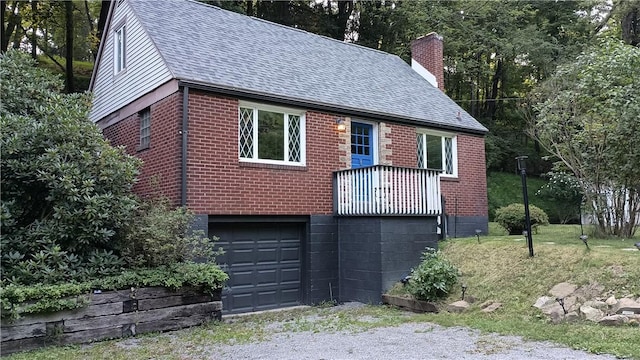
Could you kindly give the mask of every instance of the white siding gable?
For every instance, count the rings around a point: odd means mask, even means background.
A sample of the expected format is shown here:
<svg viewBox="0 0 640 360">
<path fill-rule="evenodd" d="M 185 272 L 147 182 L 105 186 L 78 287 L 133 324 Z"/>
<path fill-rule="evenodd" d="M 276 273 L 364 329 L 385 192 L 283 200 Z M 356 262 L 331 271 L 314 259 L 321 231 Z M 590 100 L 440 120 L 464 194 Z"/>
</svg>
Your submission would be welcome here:
<svg viewBox="0 0 640 360">
<path fill-rule="evenodd" d="M 123 1 L 116 8 L 105 36 L 102 52 L 95 70 L 97 72 L 94 79 L 93 90 L 94 98 L 90 118 L 94 123 L 121 108 L 173 78 L 172 74 L 152 41 L 140 23 L 127 1 Z M 125 70 L 117 74 L 114 73 L 114 31 L 120 29 L 122 24 L 126 25 L 125 46 Z"/>
</svg>

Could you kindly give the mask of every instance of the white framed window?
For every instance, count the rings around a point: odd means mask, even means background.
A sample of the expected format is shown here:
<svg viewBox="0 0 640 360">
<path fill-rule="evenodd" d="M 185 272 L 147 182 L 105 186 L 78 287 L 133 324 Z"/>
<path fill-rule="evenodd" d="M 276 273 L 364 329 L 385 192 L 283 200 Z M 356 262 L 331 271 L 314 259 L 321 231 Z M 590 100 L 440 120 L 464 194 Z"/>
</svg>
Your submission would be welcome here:
<svg viewBox="0 0 640 360">
<path fill-rule="evenodd" d="M 151 118 L 150 113 L 150 109 L 148 108 L 139 113 L 140 121 L 140 136 L 139 149 L 145 149 L 150 146 L 151 132 L 151 126 L 150 122 Z"/>
<path fill-rule="evenodd" d="M 457 140 L 456 135 L 426 130 L 418 130 L 417 135 L 417 163 L 419 168 L 437 169 L 442 170 L 442 176 L 449 177 L 457 177 L 458 173 L 457 144 Z"/>
<path fill-rule="evenodd" d="M 114 39 L 114 73 L 117 74 L 121 72 L 126 69 L 126 27 L 123 23 L 123 25 L 116 29 L 114 32 L 113 41 Z"/>
<path fill-rule="evenodd" d="M 244 161 L 277 164 L 283 164 L 299 166 L 304 166 L 306 161 L 305 147 L 305 115 L 304 111 L 244 102 L 240 102 L 239 111 L 239 160 Z"/>
</svg>

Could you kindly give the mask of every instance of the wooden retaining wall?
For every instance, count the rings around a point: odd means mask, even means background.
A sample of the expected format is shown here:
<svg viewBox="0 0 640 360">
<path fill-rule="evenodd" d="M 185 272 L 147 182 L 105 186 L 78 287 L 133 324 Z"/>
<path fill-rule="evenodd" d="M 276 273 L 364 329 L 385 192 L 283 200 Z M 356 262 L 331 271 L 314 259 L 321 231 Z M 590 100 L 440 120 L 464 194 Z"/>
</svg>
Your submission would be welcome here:
<svg viewBox="0 0 640 360">
<path fill-rule="evenodd" d="M 184 288 L 174 291 L 159 287 L 149 287 L 115 291 L 97 292 L 88 295 L 90 303 L 82 308 L 52 313 L 27 315 L 11 323 L 3 321 L 0 328 L 1 345 L 0 354 L 5 355 L 19 351 L 29 350 L 49 345 L 60 345 L 91 342 L 104 339 L 125 337 L 147 332 L 173 330 L 201 324 L 206 321 L 214 319 L 220 320 L 222 308 L 221 291 L 216 291 L 212 296 L 194 288 Z"/>
</svg>

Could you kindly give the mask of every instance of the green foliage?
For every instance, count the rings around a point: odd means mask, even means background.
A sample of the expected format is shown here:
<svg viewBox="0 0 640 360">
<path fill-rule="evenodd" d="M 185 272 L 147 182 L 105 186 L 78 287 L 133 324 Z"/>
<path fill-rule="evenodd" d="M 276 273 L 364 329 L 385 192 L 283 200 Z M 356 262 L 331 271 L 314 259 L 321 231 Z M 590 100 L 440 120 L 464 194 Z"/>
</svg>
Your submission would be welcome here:
<svg viewBox="0 0 640 360">
<path fill-rule="evenodd" d="M 193 220 L 193 214 L 185 208 L 172 209 L 168 201 L 164 199 L 143 202 L 127 227 L 120 245 L 122 257 L 129 267 L 153 267 L 197 259 L 206 262 L 215 262 L 215 257 L 220 254 L 221 249 L 215 249 L 215 242 L 217 238 L 210 239 L 202 236 L 202 232 L 190 232 L 189 227 Z"/>
<path fill-rule="evenodd" d="M 456 282 L 458 277 L 458 269 L 445 259 L 441 253 L 437 252 L 433 249 L 427 249 L 422 256 L 422 261 L 417 268 L 412 270 L 411 278 L 407 285 L 407 290 L 418 300 L 434 301 L 446 297 L 449 293 Z"/>
<path fill-rule="evenodd" d="M 545 199 L 553 201 L 554 206 L 550 209 L 552 212 L 550 216 L 559 219 L 559 223 L 563 224 L 571 222 L 579 221 L 581 204 L 582 200 L 582 195 L 579 183 L 575 177 L 565 172 L 550 172 L 548 175 L 549 181 L 538 190 L 535 195 Z"/>
<path fill-rule="evenodd" d="M 0 56 L 0 91 L 4 96 L 0 106 L 2 190 L 2 233 L 0 241 L 3 250 L 2 261 L 3 278 L 8 281 L 22 283 L 52 283 L 96 275 L 102 276 L 120 272 L 122 262 L 113 254 L 116 250 L 115 233 L 126 224 L 139 203 L 131 192 L 140 161 L 126 154 L 122 148 L 111 147 L 97 127 L 87 119 L 91 98 L 86 94 L 60 94 L 62 84 L 58 78 L 35 66 L 35 62 L 26 55 L 16 51 L 10 51 Z"/>
<path fill-rule="evenodd" d="M 535 109 L 538 115 L 531 119 L 531 132 L 549 152 L 556 156 L 577 178 L 585 196 L 585 203 L 589 205 L 598 222 L 601 234 L 631 237 L 637 228 L 635 222 L 640 212 L 640 149 L 637 142 L 640 125 L 640 83 L 637 72 L 640 67 L 640 49 L 606 37 L 596 46 L 583 53 L 573 63 L 560 67 L 551 80 L 547 81 L 538 90 Z"/>
<path fill-rule="evenodd" d="M 216 264 L 188 262 L 163 266 L 152 269 L 127 270 L 116 276 L 96 277 L 92 280 L 78 283 L 65 283 L 54 285 L 44 285 L 40 284 L 29 286 L 10 284 L 0 288 L 0 297 L 3 319 L 17 319 L 22 314 L 51 312 L 78 308 L 88 305 L 88 293 L 94 289 L 98 289 L 103 291 L 123 289 L 134 287 L 160 286 L 175 289 L 186 286 L 201 287 L 208 292 L 221 288 L 228 277 Z"/>
<path fill-rule="evenodd" d="M 487 185 L 489 212 L 490 221 L 494 221 L 495 217 L 495 212 L 498 208 L 506 206 L 515 202 L 522 201 L 523 197 L 522 190 L 522 184 L 520 175 L 514 173 L 498 172 L 489 172 L 487 175 Z M 549 216 L 550 223 L 560 223 L 561 219 L 553 215 L 557 212 L 554 209 L 567 205 L 550 197 L 539 195 L 537 191 L 547 183 L 544 179 L 533 176 L 527 176 L 527 186 L 530 203 L 544 210 Z M 577 213 L 578 209 L 576 206 L 575 210 Z"/>
<path fill-rule="evenodd" d="M 524 204 L 513 203 L 505 207 L 499 208 L 496 212 L 495 221 L 497 222 L 503 227 L 512 235 L 519 235 L 526 229 L 525 220 L 525 211 Z M 549 223 L 547 214 L 542 209 L 530 204 L 529 207 L 531 227 L 532 231 L 536 231 L 539 225 L 548 225 Z"/>
</svg>

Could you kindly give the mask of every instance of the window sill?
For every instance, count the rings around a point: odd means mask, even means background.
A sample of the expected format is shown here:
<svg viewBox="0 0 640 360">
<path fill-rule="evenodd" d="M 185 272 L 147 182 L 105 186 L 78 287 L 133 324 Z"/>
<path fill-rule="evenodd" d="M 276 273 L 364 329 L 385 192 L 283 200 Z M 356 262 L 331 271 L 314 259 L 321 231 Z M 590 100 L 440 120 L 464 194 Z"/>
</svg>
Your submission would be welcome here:
<svg viewBox="0 0 640 360">
<path fill-rule="evenodd" d="M 240 167 L 251 168 L 275 169 L 280 170 L 303 171 L 307 171 L 307 166 L 301 166 L 281 164 L 255 163 L 257 162 L 244 162 L 242 161 L 238 163 Z"/>
<path fill-rule="evenodd" d="M 456 177 L 446 177 L 441 175 L 440 178 L 441 181 L 454 182 L 458 182 L 460 181 L 459 177 L 455 176 Z"/>
<path fill-rule="evenodd" d="M 150 144 L 148 144 L 143 146 L 139 146 L 136 148 L 136 152 L 141 152 L 150 148 Z"/>
</svg>

